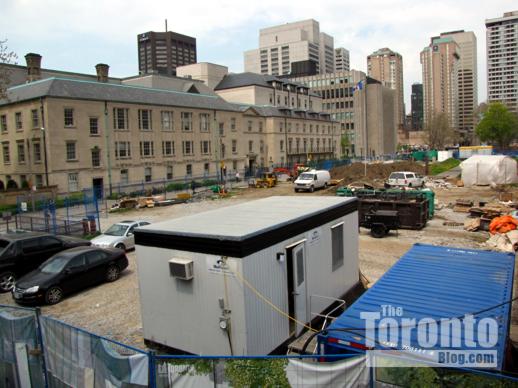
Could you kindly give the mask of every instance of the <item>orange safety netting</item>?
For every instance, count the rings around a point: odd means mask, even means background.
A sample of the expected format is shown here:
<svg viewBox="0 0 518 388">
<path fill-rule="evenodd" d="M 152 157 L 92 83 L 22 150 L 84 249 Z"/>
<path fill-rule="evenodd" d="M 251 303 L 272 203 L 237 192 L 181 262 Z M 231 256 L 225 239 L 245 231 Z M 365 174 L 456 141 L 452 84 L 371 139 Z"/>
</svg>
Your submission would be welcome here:
<svg viewBox="0 0 518 388">
<path fill-rule="evenodd" d="M 490 234 L 502 233 L 501 234 L 509 232 L 509 231 L 517 229 L 518 224 L 518 220 L 513 217 L 509 215 L 497 217 L 492 220 L 489 227 Z"/>
</svg>

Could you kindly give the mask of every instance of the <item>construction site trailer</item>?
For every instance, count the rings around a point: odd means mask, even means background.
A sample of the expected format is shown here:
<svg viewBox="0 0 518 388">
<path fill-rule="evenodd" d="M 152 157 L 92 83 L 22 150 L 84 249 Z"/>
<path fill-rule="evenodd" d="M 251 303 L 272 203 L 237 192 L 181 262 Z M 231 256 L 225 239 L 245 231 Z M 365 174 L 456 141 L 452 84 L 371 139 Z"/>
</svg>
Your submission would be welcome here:
<svg viewBox="0 0 518 388">
<path fill-rule="evenodd" d="M 493 363 L 485 368 L 501 370 L 504 363 L 509 330 L 515 259 L 515 254 L 418 244 L 415 244 L 401 259 L 329 326 L 327 332 L 319 336 L 320 348 L 324 354 L 361 353 L 368 349 L 383 350 L 407 350 L 403 356 L 431 362 L 440 362 L 440 354 L 466 351 L 481 354 L 494 354 Z M 409 341 L 405 343 L 403 334 L 406 330 Z M 429 341 L 424 347 L 421 338 L 425 338 Z"/>
<path fill-rule="evenodd" d="M 291 338 L 301 333 L 305 324 L 336 302 L 359 282 L 357 198 L 284 196 L 266 198 L 150 225 L 139 229 L 135 233 L 137 263 L 144 337 L 146 341 L 166 346 L 173 351 L 205 355 L 263 355 L 273 352 Z"/>
</svg>

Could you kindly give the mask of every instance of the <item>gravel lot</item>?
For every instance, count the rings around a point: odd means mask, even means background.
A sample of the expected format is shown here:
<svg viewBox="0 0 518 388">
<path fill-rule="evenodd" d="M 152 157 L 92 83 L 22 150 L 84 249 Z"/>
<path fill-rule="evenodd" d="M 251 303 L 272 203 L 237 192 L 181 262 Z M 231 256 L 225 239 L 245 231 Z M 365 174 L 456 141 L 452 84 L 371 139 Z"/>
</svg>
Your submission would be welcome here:
<svg viewBox="0 0 518 388">
<path fill-rule="evenodd" d="M 43 314 L 49 315 L 98 334 L 135 346 L 144 348 L 142 335 L 138 283 L 136 268 L 135 252 L 128 252 L 129 266 L 118 281 L 97 286 L 69 297 L 57 305 L 42 307 Z M 422 231 L 401 230 L 382 239 L 372 239 L 366 230 L 362 229 L 360 233 L 360 269 L 372 283 L 381 277 L 415 242 L 462 247 L 480 248 L 479 244 L 487 239 L 486 233 L 468 233 L 457 227 L 446 227 L 442 225 L 444 219 L 454 220 L 459 217 L 459 213 L 454 213 L 448 208 L 437 212 L 435 217 Z M 148 209 L 137 209 L 122 213 L 106 215 L 101 219 L 101 226 L 104 230 L 113 223 L 128 219 L 140 219 L 155 222 L 214 209 L 272 195 L 334 195 L 333 189 L 312 193 L 294 193 L 290 184 L 283 183 L 272 189 L 238 189 L 234 197 Z M 447 190 L 436 190 L 436 196 L 442 203 L 454 202 L 456 198 L 490 199 L 496 194 L 488 188 L 468 189 L 464 187 Z M 0 294 L 0 304 L 14 304 L 9 294 Z"/>
</svg>

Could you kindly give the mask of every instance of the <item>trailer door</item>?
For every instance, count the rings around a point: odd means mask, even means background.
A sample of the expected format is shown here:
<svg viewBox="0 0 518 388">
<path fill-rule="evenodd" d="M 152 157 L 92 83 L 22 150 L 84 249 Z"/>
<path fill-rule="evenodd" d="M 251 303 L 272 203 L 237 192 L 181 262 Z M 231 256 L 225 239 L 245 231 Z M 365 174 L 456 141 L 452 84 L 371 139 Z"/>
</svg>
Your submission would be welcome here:
<svg viewBox="0 0 518 388">
<path fill-rule="evenodd" d="M 292 255 L 293 259 L 292 263 L 293 267 L 293 284 L 294 306 L 295 319 L 298 321 L 296 325 L 296 336 L 300 334 L 304 327 L 300 322 L 305 323 L 308 321 L 307 316 L 307 304 L 306 285 L 305 254 L 304 243 L 301 243 L 293 248 Z"/>
</svg>

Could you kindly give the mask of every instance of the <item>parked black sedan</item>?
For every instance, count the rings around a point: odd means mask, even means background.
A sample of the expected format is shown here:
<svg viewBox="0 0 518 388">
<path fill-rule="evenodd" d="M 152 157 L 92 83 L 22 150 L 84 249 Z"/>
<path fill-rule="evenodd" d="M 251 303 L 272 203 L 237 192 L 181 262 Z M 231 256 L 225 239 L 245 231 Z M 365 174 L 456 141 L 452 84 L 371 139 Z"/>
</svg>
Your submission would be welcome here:
<svg viewBox="0 0 518 388">
<path fill-rule="evenodd" d="M 128 265 L 128 260 L 124 251 L 116 248 L 78 247 L 58 253 L 43 263 L 40 267 L 19 279 L 12 291 L 12 296 L 17 303 L 35 303 L 44 302 L 48 304 L 55 304 L 61 301 L 65 295 L 81 290 L 105 281 L 112 282 L 118 279 L 120 274 Z"/>
<path fill-rule="evenodd" d="M 79 238 L 64 236 L 57 236 L 46 233 L 36 232 L 19 231 L 0 234 L 0 292 L 6 292 L 11 291 L 17 278 L 30 272 L 35 269 L 45 261 L 58 252 L 71 248 L 79 246 L 87 246 L 91 245 L 90 241 Z"/>
</svg>

